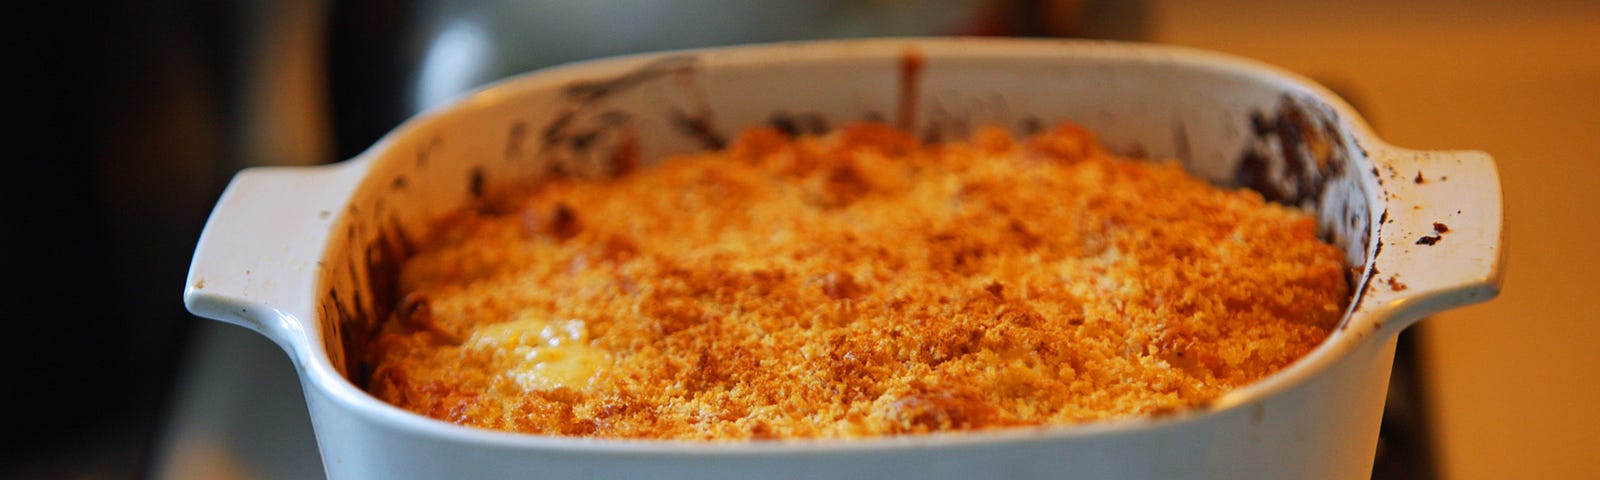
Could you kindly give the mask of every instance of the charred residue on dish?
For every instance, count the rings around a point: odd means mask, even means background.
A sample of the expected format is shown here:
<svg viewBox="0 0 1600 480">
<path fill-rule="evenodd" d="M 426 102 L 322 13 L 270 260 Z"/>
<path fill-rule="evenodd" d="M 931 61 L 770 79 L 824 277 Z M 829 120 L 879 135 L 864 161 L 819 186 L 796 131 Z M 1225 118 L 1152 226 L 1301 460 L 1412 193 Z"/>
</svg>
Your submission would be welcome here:
<svg viewBox="0 0 1600 480">
<path fill-rule="evenodd" d="M 1407 290 L 1409 287 L 1398 279 L 1398 275 L 1394 274 L 1389 276 L 1386 281 L 1391 290 L 1397 292 Z"/>
<path fill-rule="evenodd" d="M 486 194 L 486 176 L 485 172 L 481 166 L 474 166 L 470 171 L 468 177 L 468 191 L 474 200 L 482 200 Z"/>
<path fill-rule="evenodd" d="M 1223 404 L 1219 401 L 1219 397 L 1211 397 L 1209 398 L 1205 398 L 1191 405 L 1189 408 L 1195 411 L 1213 411 L 1220 410 L 1224 408 Z"/>
<path fill-rule="evenodd" d="M 1251 113 L 1249 118 L 1254 139 L 1241 155 L 1235 175 L 1235 182 L 1259 192 L 1269 200 L 1293 206 L 1308 208 L 1321 201 L 1321 195 L 1329 183 L 1343 176 L 1347 155 L 1341 143 L 1344 136 L 1337 128 L 1337 118 L 1330 112 L 1319 111 L 1307 100 L 1284 95 L 1271 116 L 1259 110 Z"/>
<path fill-rule="evenodd" d="M 1374 245 L 1372 256 L 1373 261 L 1369 263 L 1368 271 L 1360 280 L 1359 285 L 1365 285 L 1365 288 L 1356 290 L 1358 292 L 1352 304 L 1351 311 L 1359 310 L 1363 302 L 1367 297 L 1365 290 L 1372 288 L 1373 284 L 1368 280 L 1377 277 L 1380 273 L 1376 260 L 1381 258 L 1385 243 L 1380 240 Z M 1381 213 L 1379 219 L 1374 228 L 1378 231 L 1381 239 L 1381 231 L 1384 225 L 1391 221 L 1389 215 L 1387 206 Z"/>
<path fill-rule="evenodd" d="M 1141 142 L 1132 141 L 1122 152 L 1122 156 L 1134 159 L 1148 160 L 1152 158 L 1148 148 Z"/>
<path fill-rule="evenodd" d="M 1175 154 L 1178 160 L 1187 164 L 1193 161 L 1191 145 L 1186 123 L 1179 119 L 1174 119 L 1173 134 L 1173 142 Z"/>
<path fill-rule="evenodd" d="M 343 324 L 344 333 L 340 337 L 346 360 L 344 368 L 347 377 L 361 385 L 366 385 L 370 370 L 366 367 L 367 348 L 372 337 L 368 332 L 377 330 L 366 325 L 382 322 L 373 320 L 376 309 L 370 308 L 367 302 L 372 296 L 363 294 L 363 288 L 357 288 L 350 291 L 351 310 L 350 321 Z M 361 334 L 351 334 L 352 330 Z"/>
<path fill-rule="evenodd" d="M 1378 220 L 1372 228 L 1376 230 L 1377 237 L 1381 238 L 1381 232 L 1385 225 L 1393 221 L 1389 214 L 1389 209 L 1386 205 L 1379 216 Z M 1378 241 L 1375 246 L 1372 254 L 1373 260 L 1380 257 L 1384 245 L 1382 241 Z M 1372 271 L 1376 272 L 1376 267 L 1374 266 Z"/>
<path fill-rule="evenodd" d="M 638 138 L 630 131 L 626 131 L 616 147 L 612 150 L 610 159 L 608 163 L 609 169 L 605 174 L 610 177 L 617 178 L 628 174 L 635 170 L 642 162 Z"/>
<path fill-rule="evenodd" d="M 930 99 L 927 113 L 919 139 L 923 144 L 938 144 L 953 140 L 970 138 L 972 129 L 969 118 L 971 113 L 954 113 L 943 102 L 936 99 Z"/>
<path fill-rule="evenodd" d="M 1415 242 L 1416 245 L 1433 246 L 1442 240 L 1444 234 L 1451 231 L 1447 224 L 1436 221 L 1432 223 L 1432 232 L 1419 237 Z"/>
<path fill-rule="evenodd" d="M 351 356 L 346 353 L 351 345 L 349 336 L 345 334 L 345 325 L 356 321 L 356 313 L 340 295 L 340 288 L 336 286 L 329 288 L 322 298 L 321 311 L 323 320 L 322 325 L 325 349 L 329 352 L 330 362 L 343 374 L 353 381 L 357 380 L 350 376 L 358 362 L 351 362 Z"/>
<path fill-rule="evenodd" d="M 317 304 L 319 323 L 330 362 L 336 368 L 343 374 L 348 370 L 342 348 L 333 348 L 337 341 L 332 341 L 328 339 L 342 339 L 340 324 L 345 320 L 336 310 L 337 300 L 337 288 L 329 288 Z"/>
<path fill-rule="evenodd" d="M 366 276 L 363 288 L 357 288 L 352 291 L 360 318 L 348 323 L 346 333 L 342 337 L 347 358 L 346 374 L 353 381 L 365 386 L 368 374 L 363 347 L 376 335 L 383 320 L 388 318 L 398 305 L 398 278 L 401 264 L 416 251 L 415 243 L 403 228 L 398 218 L 391 215 L 378 225 L 377 234 L 362 252 Z M 364 290 L 366 298 L 361 298 Z"/>
<path fill-rule="evenodd" d="M 776 129 L 791 137 L 798 137 L 808 135 L 820 135 L 830 131 L 832 127 L 826 116 L 816 112 L 802 112 L 794 113 L 780 109 L 769 116 L 766 123 Z M 865 117 L 869 120 L 874 117 L 881 118 L 881 114 L 874 112 L 868 112 Z"/>
<path fill-rule="evenodd" d="M 356 255 L 348 254 L 339 272 L 330 272 L 327 276 L 332 284 L 324 298 L 329 305 L 324 309 L 331 313 L 324 324 L 324 343 L 327 350 L 332 354 L 330 360 L 348 378 L 359 385 L 365 383 L 361 373 L 362 355 L 358 354 L 364 346 L 364 337 L 348 333 L 353 329 L 357 330 L 366 317 L 360 290 L 368 287 L 361 281 L 359 269 L 362 263 Z M 347 241 L 347 248 L 355 250 L 357 243 L 353 237 Z M 341 283 L 338 273 L 342 273 L 345 278 Z"/>
<path fill-rule="evenodd" d="M 426 167 L 431 156 L 439 147 L 442 143 L 442 138 L 436 136 L 432 136 L 415 152 L 414 163 L 416 168 L 421 169 Z"/>
<path fill-rule="evenodd" d="M 708 95 L 703 88 L 700 88 L 695 79 L 696 70 L 692 68 L 673 71 L 671 77 L 677 84 L 678 88 L 689 100 L 687 106 L 676 106 L 671 108 L 672 118 L 681 131 L 697 141 L 705 149 L 722 149 L 726 144 L 726 139 L 715 126 L 715 119 Z"/>
<path fill-rule="evenodd" d="M 691 113 L 680 109 L 673 109 L 671 115 L 672 123 L 683 133 L 692 138 L 696 139 L 701 146 L 708 150 L 720 150 L 726 145 L 726 141 L 721 134 L 717 132 L 711 120 L 709 109 Z"/>
<path fill-rule="evenodd" d="M 614 97 L 675 78 L 673 94 L 661 96 L 668 99 L 677 98 L 679 104 L 666 106 L 662 113 L 665 123 L 704 148 L 720 148 L 727 142 L 716 127 L 714 115 L 703 87 L 697 84 L 698 56 L 678 55 L 661 58 L 615 76 L 572 83 L 561 89 L 562 105 L 556 115 L 542 127 L 538 136 L 540 143 L 536 159 L 547 163 L 546 173 L 565 175 L 615 176 L 631 171 L 639 160 L 637 125 L 639 112 L 630 112 L 608 106 Z M 512 143 L 520 145 L 518 127 L 513 123 Z M 519 145 L 516 157 L 522 157 Z"/>
<path fill-rule="evenodd" d="M 633 88 L 646 82 L 672 74 L 692 74 L 697 67 L 699 60 L 695 55 L 674 55 L 660 58 L 617 76 L 601 79 L 572 83 L 564 88 L 562 94 L 566 99 L 583 103 L 589 103 Z"/>
<path fill-rule="evenodd" d="M 1255 190 L 1266 199 L 1317 214 L 1319 232 L 1325 240 L 1343 249 L 1350 264 L 1345 278 L 1353 295 L 1347 313 L 1358 310 L 1373 282 L 1375 266 L 1370 263 L 1381 249 L 1381 242 L 1373 242 L 1387 217 L 1386 207 L 1377 223 L 1370 222 L 1372 211 L 1360 178 L 1350 172 L 1349 165 L 1357 159 L 1369 159 L 1364 148 L 1343 128 L 1336 112 L 1313 98 L 1284 94 L 1273 106 L 1252 111 L 1244 120 L 1249 137 L 1245 147 L 1239 154 L 1233 177 L 1235 184 Z M 1382 182 L 1378 165 L 1372 165 L 1373 178 Z M 1366 251 L 1372 243 L 1378 243 L 1370 257 Z M 1351 157 L 1359 150 L 1361 157 Z"/>
<path fill-rule="evenodd" d="M 1146 416 L 1153 419 L 1172 416 L 1187 411 L 1189 407 L 1176 405 L 1160 405 L 1152 407 L 1145 414 Z"/>
<path fill-rule="evenodd" d="M 513 161 L 520 160 L 523 154 L 524 144 L 526 142 L 528 134 L 528 125 L 526 121 L 520 120 L 515 120 L 508 127 L 506 146 L 504 150 L 504 158 L 509 161 Z"/>
<path fill-rule="evenodd" d="M 1376 260 L 1381 257 L 1385 244 L 1382 240 L 1375 242 L 1371 256 L 1371 261 L 1367 262 L 1365 275 L 1348 277 L 1355 295 L 1348 311 L 1355 311 L 1360 310 L 1369 292 L 1376 284 L 1371 280 L 1379 277 L 1380 273 Z M 1374 226 L 1368 229 L 1368 232 L 1375 232 L 1381 240 L 1381 232 L 1385 224 L 1390 221 L 1387 207 L 1385 207 Z M 1342 331 L 1347 329 L 1349 321 L 1348 315 L 1338 328 Z M 1362 267 L 1351 266 L 1350 273 L 1358 275 Z"/>
<path fill-rule="evenodd" d="M 917 119 L 917 108 L 920 97 L 921 80 L 925 65 L 925 57 L 922 51 L 917 47 L 908 45 L 901 51 L 899 70 L 899 105 L 896 126 L 904 131 L 911 132 L 916 131 Z"/>
<path fill-rule="evenodd" d="M 991 123 L 998 123 L 1003 119 L 1013 118 L 1012 109 L 1005 96 L 995 92 L 987 94 L 964 96 L 949 95 L 943 96 L 930 96 L 924 100 L 917 121 L 921 126 L 920 131 L 912 131 L 922 143 L 931 145 L 954 141 L 960 141 L 970 139 L 979 126 Z"/>
<path fill-rule="evenodd" d="M 1043 131 L 1045 129 L 1043 120 L 1036 116 L 1032 115 L 1028 115 L 1021 118 L 1018 123 L 1020 132 L 1025 136 L 1031 136 Z"/>
<path fill-rule="evenodd" d="M 348 379 L 362 386 L 368 379 L 365 348 L 394 308 L 399 266 L 415 249 L 414 241 L 402 225 L 399 218 L 383 205 L 383 196 L 375 196 L 364 202 L 353 202 L 346 208 L 350 215 L 345 217 L 344 262 L 331 267 L 320 262 L 322 283 L 326 288 L 320 299 L 319 308 L 324 345 L 330 360 Z"/>
</svg>

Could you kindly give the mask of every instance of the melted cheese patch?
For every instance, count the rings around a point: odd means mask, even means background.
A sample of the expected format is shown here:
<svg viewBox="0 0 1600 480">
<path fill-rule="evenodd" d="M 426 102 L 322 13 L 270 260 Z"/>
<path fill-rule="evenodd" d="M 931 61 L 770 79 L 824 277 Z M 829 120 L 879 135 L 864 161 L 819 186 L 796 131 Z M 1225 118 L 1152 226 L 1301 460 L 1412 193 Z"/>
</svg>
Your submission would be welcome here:
<svg viewBox="0 0 1600 480">
<path fill-rule="evenodd" d="M 586 326 L 582 320 L 548 320 L 526 315 L 512 321 L 487 325 L 477 329 L 464 344 L 469 348 L 495 352 L 508 364 L 504 372 L 526 391 L 547 390 L 563 387 L 582 390 L 591 385 L 603 366 L 610 361 L 609 355 L 603 350 L 589 346 Z"/>
</svg>

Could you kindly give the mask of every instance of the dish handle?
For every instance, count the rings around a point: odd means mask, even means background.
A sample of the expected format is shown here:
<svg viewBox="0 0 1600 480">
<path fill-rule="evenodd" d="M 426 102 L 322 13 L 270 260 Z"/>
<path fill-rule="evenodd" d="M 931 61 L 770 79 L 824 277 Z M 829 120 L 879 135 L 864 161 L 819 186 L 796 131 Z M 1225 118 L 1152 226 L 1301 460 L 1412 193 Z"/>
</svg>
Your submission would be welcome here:
<svg viewBox="0 0 1600 480">
<path fill-rule="evenodd" d="M 1382 151 L 1379 165 L 1389 165 L 1384 173 L 1387 211 L 1380 232 L 1381 243 L 1368 288 L 1368 302 L 1376 301 L 1392 310 L 1388 323 L 1377 327 L 1387 334 L 1395 334 L 1426 316 L 1444 310 L 1487 301 L 1498 295 L 1503 281 L 1503 266 L 1506 252 L 1503 224 L 1503 199 L 1499 177 L 1492 157 L 1480 151 L 1421 151 L 1391 148 Z"/>
<path fill-rule="evenodd" d="M 309 345 L 301 316 L 313 311 L 315 285 L 329 230 L 360 174 L 357 161 L 336 165 L 312 167 L 264 167 L 247 169 L 237 174 L 221 195 L 200 236 L 185 285 L 184 302 L 189 311 L 198 316 L 243 326 L 270 338 L 291 353 L 297 345 Z"/>
</svg>

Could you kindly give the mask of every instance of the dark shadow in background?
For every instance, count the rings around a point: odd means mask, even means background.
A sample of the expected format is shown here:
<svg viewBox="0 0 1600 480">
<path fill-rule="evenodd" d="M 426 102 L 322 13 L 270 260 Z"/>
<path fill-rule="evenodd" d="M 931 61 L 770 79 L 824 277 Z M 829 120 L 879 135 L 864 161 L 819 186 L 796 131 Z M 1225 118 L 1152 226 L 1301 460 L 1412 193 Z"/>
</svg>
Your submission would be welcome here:
<svg viewBox="0 0 1600 480">
<path fill-rule="evenodd" d="M 218 166 L 223 138 L 222 86 L 216 15 L 207 2 L 152 1 L 70 5 L 65 2 L 6 2 L 4 15 L 7 56 L 6 163 L 3 216 L 8 247 L 4 317 L 11 337 L 0 353 L 7 377 L 0 399 L 5 418 L 0 450 L 0 478 L 133 478 L 142 474 L 191 322 L 178 299 L 191 249 L 224 177 Z"/>
</svg>

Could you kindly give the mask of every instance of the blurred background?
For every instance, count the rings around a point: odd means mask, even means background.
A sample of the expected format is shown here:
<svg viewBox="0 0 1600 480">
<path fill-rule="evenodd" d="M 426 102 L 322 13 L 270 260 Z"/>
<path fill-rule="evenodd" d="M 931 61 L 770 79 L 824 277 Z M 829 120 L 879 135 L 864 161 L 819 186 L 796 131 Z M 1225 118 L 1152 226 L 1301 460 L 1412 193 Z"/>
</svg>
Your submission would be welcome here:
<svg viewBox="0 0 1600 480">
<path fill-rule="evenodd" d="M 6 113 L 5 236 L 22 248 L 8 263 L 5 315 L 14 339 L 0 354 L 6 368 L 0 478 L 318 478 L 321 467 L 293 367 L 274 345 L 239 328 L 195 319 L 184 312 L 179 298 L 188 258 L 210 207 L 234 171 L 247 166 L 327 163 L 351 157 L 414 112 L 493 79 L 553 64 L 620 53 L 752 42 L 889 35 L 997 35 L 1099 38 L 1158 42 L 1224 51 L 1279 65 L 1325 83 L 1359 107 L 1385 140 L 1414 149 L 1481 149 L 1497 157 L 1506 194 L 1511 255 L 1505 291 L 1497 301 L 1433 317 L 1403 335 L 1373 478 L 1431 479 L 1600 478 L 1600 460 L 1589 441 L 1600 436 L 1600 415 L 1588 401 L 1600 379 L 1600 276 L 1595 275 L 1600 216 L 1586 211 L 1600 196 L 1600 1 L 1313 1 L 831 0 L 726 2 L 714 0 L 391 2 L 371 0 L 244 0 L 229 2 L 154 0 L 142 2 L 8 2 L 3 8 L 11 96 Z"/>
</svg>

